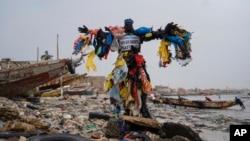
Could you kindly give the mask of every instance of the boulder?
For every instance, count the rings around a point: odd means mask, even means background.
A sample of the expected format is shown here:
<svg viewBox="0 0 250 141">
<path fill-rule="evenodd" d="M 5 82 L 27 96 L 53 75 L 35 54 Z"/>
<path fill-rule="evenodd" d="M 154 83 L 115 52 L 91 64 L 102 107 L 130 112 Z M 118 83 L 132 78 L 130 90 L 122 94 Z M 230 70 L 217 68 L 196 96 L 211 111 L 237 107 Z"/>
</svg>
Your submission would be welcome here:
<svg viewBox="0 0 250 141">
<path fill-rule="evenodd" d="M 194 132 L 190 127 L 179 123 L 167 122 L 165 122 L 161 128 L 158 132 L 158 133 L 161 137 L 162 138 L 172 138 L 177 135 L 185 137 L 192 141 L 202 141 L 202 140 L 198 134 L 199 133 Z"/>
</svg>

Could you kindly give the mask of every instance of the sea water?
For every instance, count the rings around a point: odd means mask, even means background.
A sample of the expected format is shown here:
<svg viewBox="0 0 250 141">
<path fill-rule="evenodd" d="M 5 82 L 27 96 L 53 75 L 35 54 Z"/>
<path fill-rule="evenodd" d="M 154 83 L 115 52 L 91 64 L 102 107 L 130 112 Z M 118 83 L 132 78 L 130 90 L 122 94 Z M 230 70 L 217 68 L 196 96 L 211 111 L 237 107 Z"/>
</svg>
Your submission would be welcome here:
<svg viewBox="0 0 250 141">
<path fill-rule="evenodd" d="M 214 115 L 222 115 L 236 119 L 242 122 L 246 122 L 246 123 L 250 124 L 250 96 L 246 94 L 218 94 L 216 95 L 196 95 L 182 96 L 180 97 L 186 98 L 192 100 L 205 100 L 205 98 L 206 96 L 213 100 L 213 101 L 234 100 L 236 96 L 242 100 L 244 105 L 245 105 L 245 109 L 243 109 L 238 105 L 233 106 L 225 109 L 203 109 Z"/>
</svg>

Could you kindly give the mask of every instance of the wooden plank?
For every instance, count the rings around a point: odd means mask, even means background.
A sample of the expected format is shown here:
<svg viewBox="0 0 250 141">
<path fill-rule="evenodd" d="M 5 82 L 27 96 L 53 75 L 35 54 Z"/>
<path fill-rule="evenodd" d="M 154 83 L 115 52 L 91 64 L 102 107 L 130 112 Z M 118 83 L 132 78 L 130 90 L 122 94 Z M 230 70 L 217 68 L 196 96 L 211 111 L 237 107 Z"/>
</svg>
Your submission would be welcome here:
<svg viewBox="0 0 250 141">
<path fill-rule="evenodd" d="M 149 118 L 139 117 L 134 116 L 120 115 L 120 118 L 123 120 L 128 121 L 135 124 L 142 126 L 147 127 L 158 129 L 160 129 L 162 125 L 157 120 Z"/>
</svg>

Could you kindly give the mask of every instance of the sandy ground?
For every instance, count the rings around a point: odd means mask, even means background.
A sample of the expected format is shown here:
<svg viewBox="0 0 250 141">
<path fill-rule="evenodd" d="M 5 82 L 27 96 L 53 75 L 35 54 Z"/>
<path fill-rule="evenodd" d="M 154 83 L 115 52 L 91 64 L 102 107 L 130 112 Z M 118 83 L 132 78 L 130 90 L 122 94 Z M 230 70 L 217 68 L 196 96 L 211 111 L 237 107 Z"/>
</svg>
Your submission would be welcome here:
<svg viewBox="0 0 250 141">
<path fill-rule="evenodd" d="M 234 122 L 232 118 L 230 121 L 230 117 L 219 117 L 219 118 L 212 114 L 208 113 L 204 110 L 205 111 L 199 111 L 195 109 L 186 109 L 181 107 L 171 108 L 167 105 L 163 105 L 165 106 L 159 108 L 153 105 L 149 104 L 149 108 L 154 111 L 153 112 L 156 117 L 156 120 L 161 123 L 166 122 L 171 122 L 184 124 L 190 127 L 199 134 L 201 138 L 205 141 L 229 141 L 229 139 L 230 135 L 228 129 L 230 124 Z M 202 125 L 201 127 L 197 126 L 193 126 L 196 125 Z"/>
<path fill-rule="evenodd" d="M 204 141 L 229 141 L 229 133 L 224 132 L 220 131 L 213 131 L 205 129 L 203 129 L 201 134 L 200 132 L 199 134 L 202 139 L 204 139 Z"/>
</svg>

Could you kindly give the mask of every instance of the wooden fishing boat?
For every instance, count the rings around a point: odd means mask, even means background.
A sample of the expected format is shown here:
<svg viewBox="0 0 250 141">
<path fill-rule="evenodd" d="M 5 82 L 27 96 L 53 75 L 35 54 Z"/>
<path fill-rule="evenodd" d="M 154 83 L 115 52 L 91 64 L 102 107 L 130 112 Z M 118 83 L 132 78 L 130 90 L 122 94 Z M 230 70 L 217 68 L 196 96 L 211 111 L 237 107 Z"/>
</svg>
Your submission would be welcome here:
<svg viewBox="0 0 250 141">
<path fill-rule="evenodd" d="M 80 84 L 80 82 L 86 75 L 87 77 L 87 73 L 83 73 L 85 74 L 79 74 L 81 75 L 75 74 L 67 74 L 62 77 L 57 78 L 50 81 L 40 86 L 39 85 L 39 90 L 54 89 L 58 88 L 62 86 L 71 85 L 69 84 L 76 83 L 78 80 Z"/>
<path fill-rule="evenodd" d="M 64 90 L 63 94 L 66 95 L 93 95 L 93 87 L 89 84 L 91 83 L 84 83 L 78 86 L 71 87 L 67 89 Z"/>
<path fill-rule="evenodd" d="M 64 90 L 64 95 L 90 95 L 86 88 L 72 88 L 70 89 L 69 89 L 65 91 Z"/>
<path fill-rule="evenodd" d="M 59 77 L 68 73 L 68 72 L 73 73 L 75 72 L 72 61 L 69 59 L 63 59 L 44 61 L 39 62 L 19 61 L 12 61 L 9 59 L 1 60 L 3 61 L 0 61 L 0 96 L 7 97 L 23 96 L 27 91 L 35 88 L 47 82 Z"/>
<path fill-rule="evenodd" d="M 178 99 L 172 98 L 162 97 L 164 98 L 161 98 L 163 102 L 163 103 L 168 104 L 179 106 L 189 107 L 205 109 L 205 108 L 210 109 L 223 109 L 236 105 L 235 101 L 231 100 L 223 101 L 208 101 L 194 100 L 190 100 L 182 98 Z"/>
<path fill-rule="evenodd" d="M 43 93 L 39 96 L 42 97 L 56 97 L 61 95 L 61 89 L 56 89 L 46 92 Z"/>
<path fill-rule="evenodd" d="M 67 86 L 64 86 L 64 87 L 51 90 L 40 94 L 39 96 L 42 97 L 55 97 L 63 95 L 63 96 L 66 95 L 70 96 L 71 95 L 87 95 L 87 90 L 83 88 L 79 89 L 80 88 L 71 88 Z"/>
</svg>

